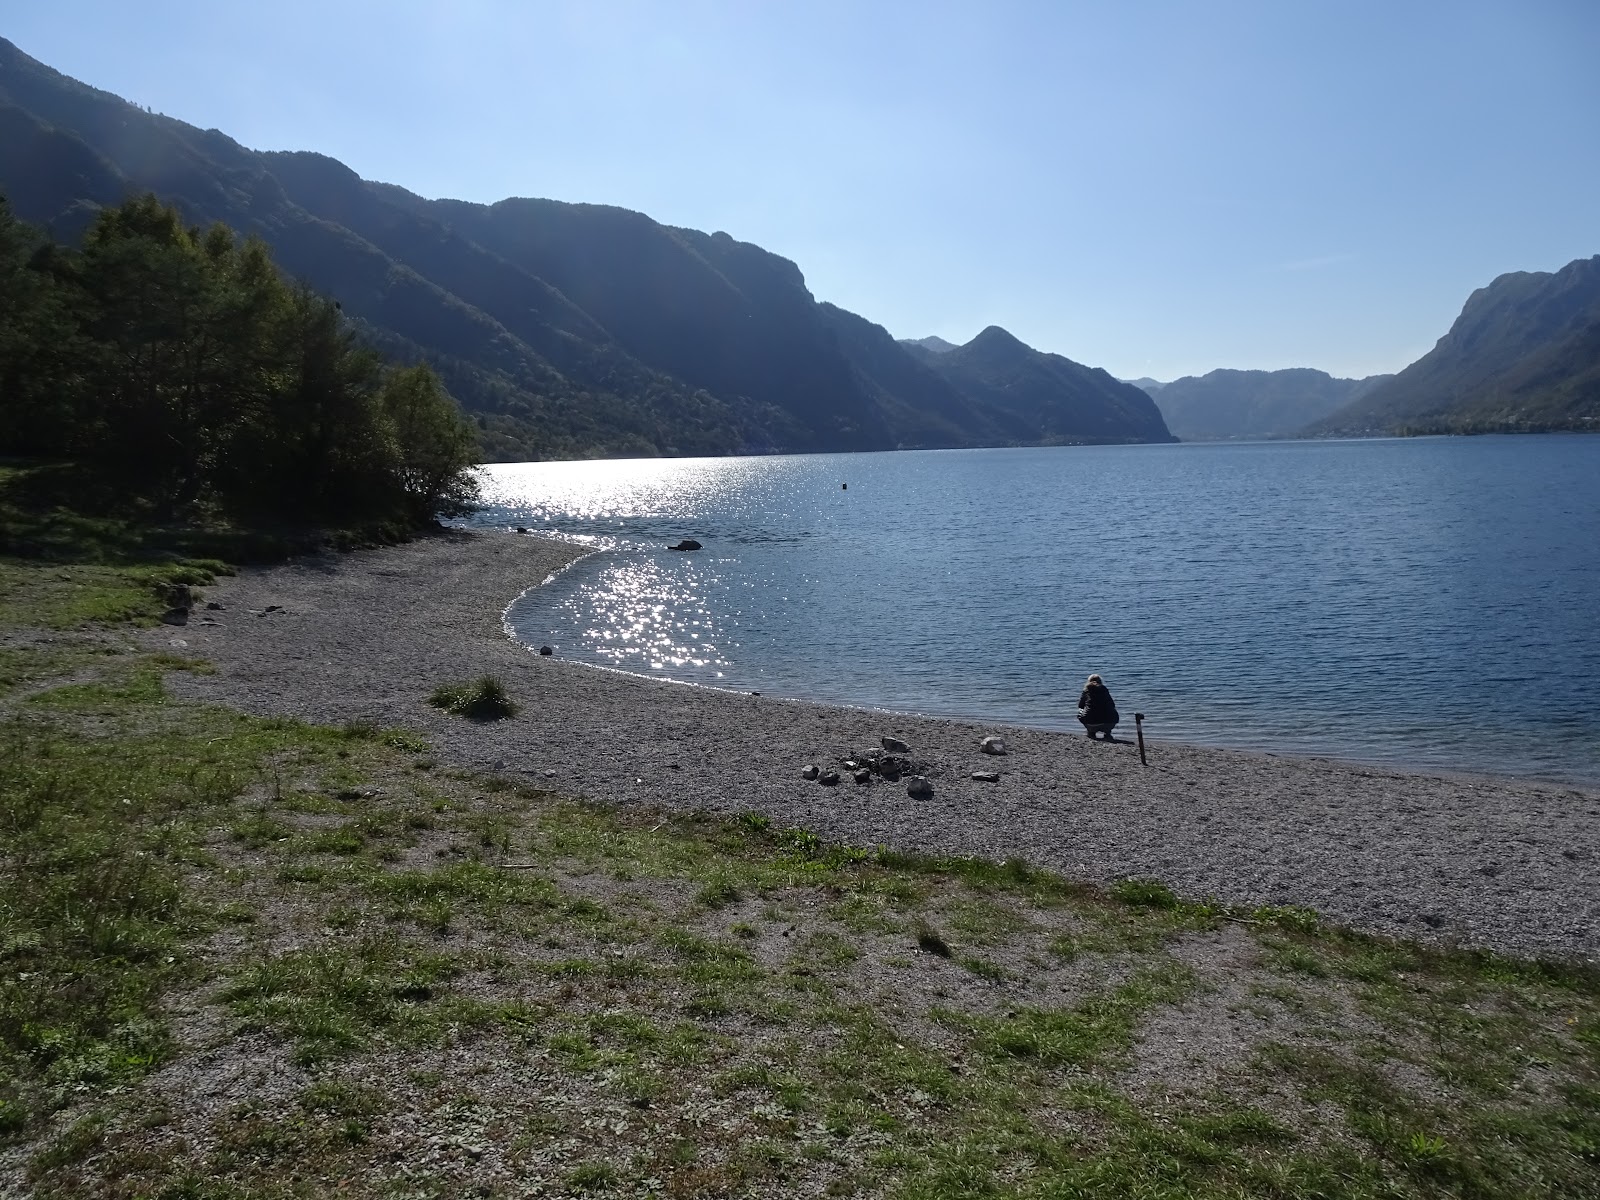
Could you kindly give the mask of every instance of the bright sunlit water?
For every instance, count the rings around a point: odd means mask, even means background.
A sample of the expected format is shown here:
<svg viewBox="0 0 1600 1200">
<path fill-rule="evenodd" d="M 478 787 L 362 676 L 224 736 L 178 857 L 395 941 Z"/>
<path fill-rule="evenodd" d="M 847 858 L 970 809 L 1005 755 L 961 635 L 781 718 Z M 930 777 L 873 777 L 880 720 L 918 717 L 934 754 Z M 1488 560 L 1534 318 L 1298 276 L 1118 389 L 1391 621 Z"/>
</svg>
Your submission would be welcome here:
<svg viewBox="0 0 1600 1200">
<path fill-rule="evenodd" d="M 522 642 L 554 644 L 563 657 L 672 679 L 848 704 L 1075 730 L 1075 699 L 1088 672 L 1102 673 L 1128 723 L 1142 709 L 1149 735 L 1198 743 L 1600 783 L 1600 436 L 1528 436 L 1331 442 L 981 450 L 786 457 L 497 465 L 487 469 L 489 506 L 476 521 L 578 539 L 599 551 L 516 603 L 509 619 Z M 705 543 L 695 554 L 665 549 L 685 536 Z"/>
</svg>

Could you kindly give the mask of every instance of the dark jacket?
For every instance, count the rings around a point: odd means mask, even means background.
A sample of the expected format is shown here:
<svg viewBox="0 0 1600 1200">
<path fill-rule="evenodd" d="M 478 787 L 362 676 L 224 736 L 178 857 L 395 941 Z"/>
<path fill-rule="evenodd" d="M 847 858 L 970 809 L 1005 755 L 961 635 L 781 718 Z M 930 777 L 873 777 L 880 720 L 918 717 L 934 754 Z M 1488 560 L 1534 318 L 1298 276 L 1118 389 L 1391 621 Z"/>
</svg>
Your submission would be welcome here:
<svg viewBox="0 0 1600 1200">
<path fill-rule="evenodd" d="M 1116 724 L 1120 717 L 1110 692 L 1104 685 L 1092 684 L 1084 689 L 1079 698 L 1079 719 L 1084 725 Z"/>
</svg>

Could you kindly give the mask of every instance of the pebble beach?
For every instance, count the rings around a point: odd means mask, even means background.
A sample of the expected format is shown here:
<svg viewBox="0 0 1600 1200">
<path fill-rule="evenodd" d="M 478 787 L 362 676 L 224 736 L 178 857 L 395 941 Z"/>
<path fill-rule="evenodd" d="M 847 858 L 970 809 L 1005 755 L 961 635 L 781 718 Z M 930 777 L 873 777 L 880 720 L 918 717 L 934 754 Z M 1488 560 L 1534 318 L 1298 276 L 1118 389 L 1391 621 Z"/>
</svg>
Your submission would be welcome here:
<svg viewBox="0 0 1600 1200">
<path fill-rule="evenodd" d="M 1415 773 L 1342 761 L 1212 749 L 1163 741 L 1158 724 L 1147 724 L 1148 765 L 1142 765 L 1128 720 L 1113 745 L 1079 735 L 825 705 L 667 682 L 540 656 L 508 637 L 502 615 L 513 601 L 583 555 L 576 545 L 511 533 L 453 531 L 397 547 L 305 558 L 219 580 L 184 627 L 162 626 L 147 635 L 155 647 L 211 661 L 214 674 L 170 676 L 174 694 L 251 713 L 333 724 L 361 721 L 418 732 L 442 764 L 505 775 L 567 796 L 611 804 L 767 814 L 776 826 L 799 826 L 848 844 L 1028 862 L 1100 885 L 1128 877 L 1159 879 L 1184 896 L 1244 905 L 1304 905 L 1356 930 L 1563 960 L 1600 961 L 1600 791 L 1498 777 Z M 934 793 L 914 800 L 902 783 L 820 785 L 801 776 L 807 763 L 832 768 L 888 736 L 903 740 Z M 445 714 L 427 702 L 437 685 L 486 674 L 499 676 L 521 709 L 509 719 L 480 724 Z M 980 752 L 983 737 L 1003 737 L 1005 756 Z M 984 770 L 1000 773 L 995 783 L 971 778 Z"/>
</svg>

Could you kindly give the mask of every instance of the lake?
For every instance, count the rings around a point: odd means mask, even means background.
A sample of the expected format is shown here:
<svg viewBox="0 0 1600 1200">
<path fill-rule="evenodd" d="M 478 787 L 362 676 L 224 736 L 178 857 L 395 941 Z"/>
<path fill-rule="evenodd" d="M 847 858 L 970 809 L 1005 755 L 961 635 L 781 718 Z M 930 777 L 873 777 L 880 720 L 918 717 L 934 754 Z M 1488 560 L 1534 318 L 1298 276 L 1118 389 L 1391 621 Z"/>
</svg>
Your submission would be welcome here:
<svg viewBox="0 0 1600 1200">
<path fill-rule="evenodd" d="M 1147 736 L 1193 743 L 1596 784 L 1600 773 L 1600 437 L 1543 436 L 973 450 L 719 459 L 502 464 L 485 468 L 487 506 L 473 521 L 575 539 L 599 551 L 516 603 L 507 619 L 529 646 L 551 643 L 564 658 L 671 679 L 820 701 L 1074 730 L 1076 699 L 1088 672 L 1102 673 L 1132 735 L 1132 713 L 1145 712 Z M 665 549 L 685 536 L 705 544 L 693 554 Z"/>
</svg>

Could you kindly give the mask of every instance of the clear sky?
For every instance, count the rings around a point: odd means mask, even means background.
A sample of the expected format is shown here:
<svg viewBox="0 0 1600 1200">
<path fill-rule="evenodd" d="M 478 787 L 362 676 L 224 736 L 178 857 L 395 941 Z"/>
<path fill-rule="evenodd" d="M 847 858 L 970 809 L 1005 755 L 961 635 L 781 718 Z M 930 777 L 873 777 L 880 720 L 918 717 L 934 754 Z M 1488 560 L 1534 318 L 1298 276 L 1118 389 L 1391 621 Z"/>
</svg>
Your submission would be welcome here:
<svg viewBox="0 0 1600 1200">
<path fill-rule="evenodd" d="M 1129 377 L 1173 378 L 1221 367 L 1316 366 L 1344 376 L 1397 370 L 1432 347 L 1473 289 L 1510 270 L 1550 270 L 1600 252 L 1600 0 L 1152 0 L 1012 2 L 481 0 L 211 0 L 40 0 L 6 7 L 0 33 L 59 71 L 259 149 L 313 149 L 417 193 L 487 202 L 514 195 L 625 205 L 670 224 L 725 231 L 797 261 L 815 295 L 871 318 L 900 338 L 936 334 L 958 343 L 997 323 L 1032 344 Z"/>
</svg>

